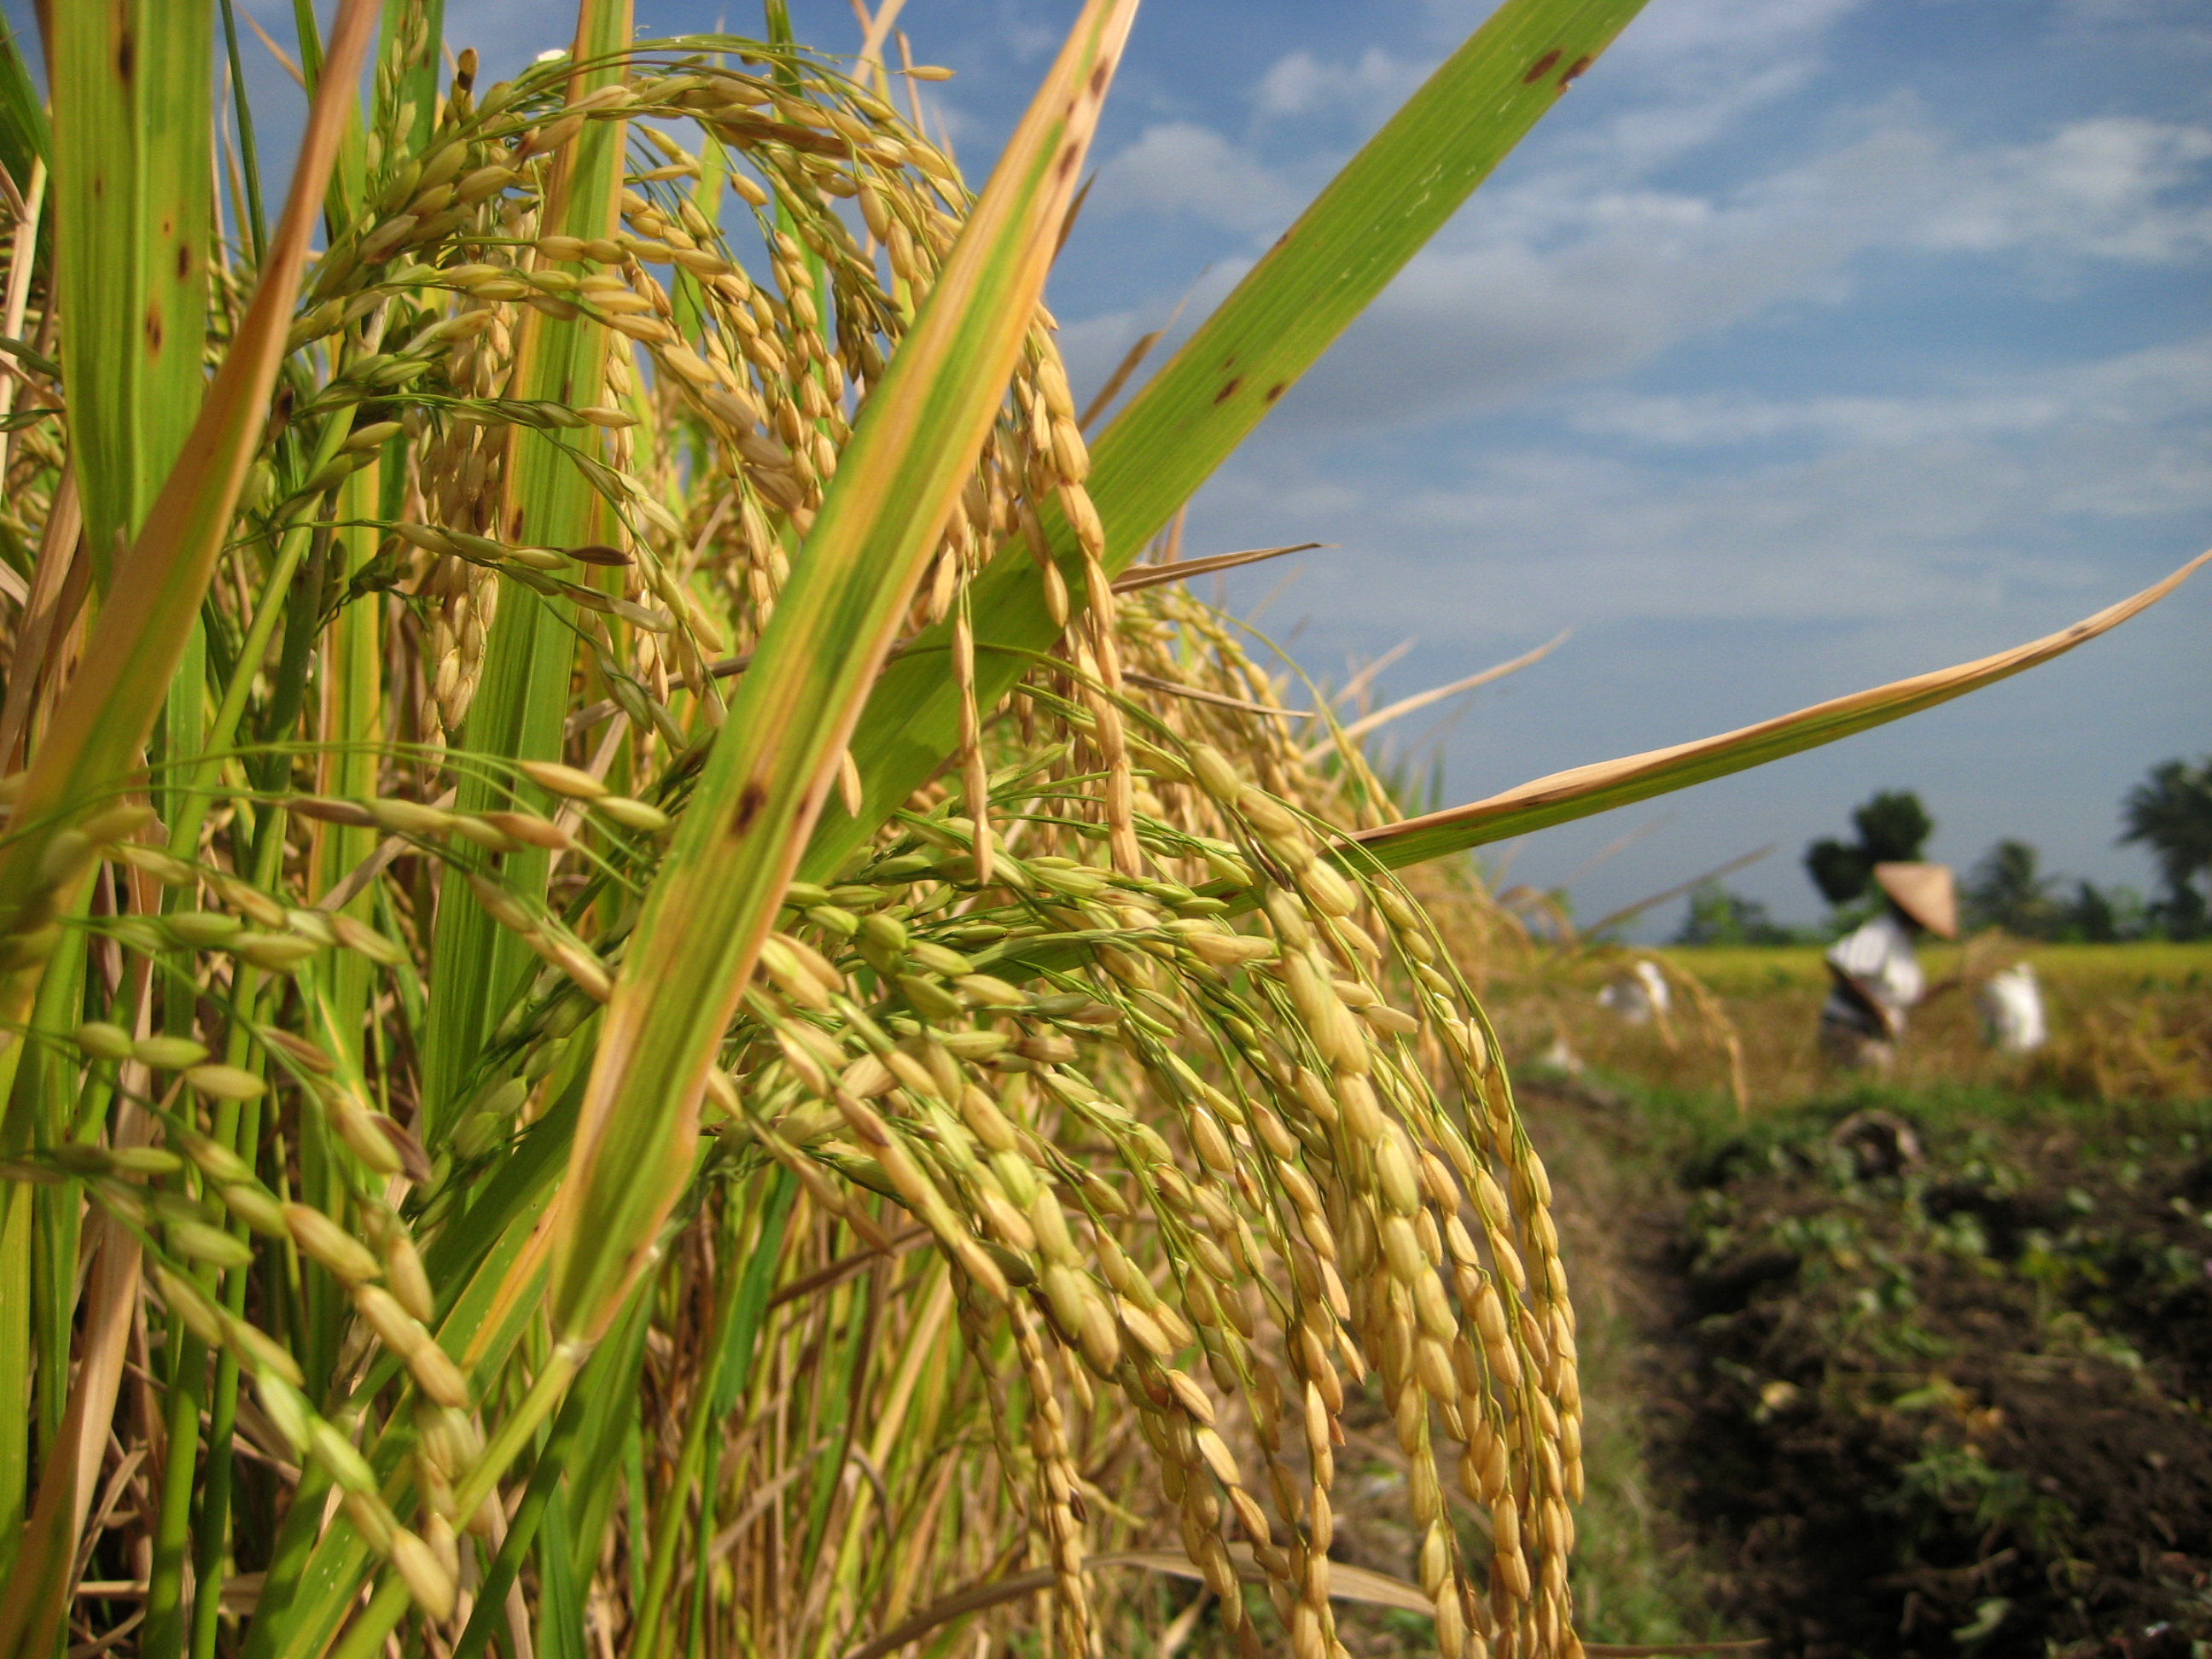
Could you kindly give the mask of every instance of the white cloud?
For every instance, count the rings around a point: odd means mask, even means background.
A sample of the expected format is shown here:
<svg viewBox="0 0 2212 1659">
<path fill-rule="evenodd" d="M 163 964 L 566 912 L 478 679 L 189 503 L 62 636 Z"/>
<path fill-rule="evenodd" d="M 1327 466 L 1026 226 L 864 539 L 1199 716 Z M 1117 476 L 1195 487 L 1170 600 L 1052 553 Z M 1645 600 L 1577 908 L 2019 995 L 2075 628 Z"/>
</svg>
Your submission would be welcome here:
<svg viewBox="0 0 2212 1659">
<path fill-rule="evenodd" d="M 1970 147 L 1929 125 L 1915 108 L 1899 105 L 1869 118 L 1863 131 L 1802 162 L 1714 191 L 1572 189 L 1549 172 L 1486 199 L 1413 261 L 1284 408 L 1288 422 L 1307 427 L 1417 417 L 1447 408 L 1493 405 L 1565 383 L 1631 371 L 1683 341 L 1719 334 L 1793 304 L 1832 304 L 1849 297 L 1860 260 L 1881 250 L 2022 256 L 2045 274 L 2077 271 L 2085 262 L 2177 263 L 2212 247 L 2212 216 L 2200 185 L 2212 164 L 2212 130 L 2115 118 L 2069 124 L 2033 144 Z M 1839 404 L 1833 420 L 1863 418 Z"/>
<path fill-rule="evenodd" d="M 1679 97 L 1651 99 L 1634 105 L 1608 123 L 1591 146 L 1620 177 L 1649 172 L 1717 142 L 1758 110 L 1802 89 L 1812 79 L 1819 65 L 1810 54 L 1802 54 L 1711 77 Z"/>
<path fill-rule="evenodd" d="M 2212 416 L 2212 336 L 2103 360 L 2000 376 L 1980 376 L 1967 385 L 1917 395 L 1809 397 L 1793 400 L 1724 392 L 1691 397 L 1601 392 L 1574 401 L 1567 422 L 1577 431 L 1664 447 L 1719 447 L 1804 439 L 1829 447 L 1879 448 L 1962 441 L 1978 441 L 2045 434 L 2068 424 L 2142 431 Z"/>
<path fill-rule="evenodd" d="M 1104 164 L 1086 212 L 1105 216 L 1133 212 L 1194 216 L 1243 234 L 1279 230 L 1303 204 L 1303 199 L 1285 179 L 1249 152 L 1210 129 L 1184 121 L 1148 126 L 1135 142 Z"/>
<path fill-rule="evenodd" d="M 1282 58 L 1264 74 L 1255 94 L 1259 111 L 1265 115 L 1297 115 L 1311 111 L 1330 94 L 1334 77 L 1309 51 L 1298 50 Z"/>
<path fill-rule="evenodd" d="M 1802 88 L 1820 68 L 1824 39 L 1838 20 L 1869 0 L 1682 0 L 1681 3 L 1651 7 L 1607 51 L 1606 80 L 1628 91 L 1629 106 L 1567 147 L 1601 164 L 1614 179 L 1648 173 L 1726 134 L 1748 113 Z M 1345 112 L 1375 122 L 1401 104 L 1435 65 L 1370 46 L 1354 64 L 1338 64 L 1303 47 L 1278 58 L 1261 77 L 1253 100 L 1261 119 Z M 1491 0 L 1430 0 L 1440 43 L 1455 46 L 1492 9 Z"/>
<path fill-rule="evenodd" d="M 1866 0 L 1684 0 L 1683 3 L 1651 7 L 1622 35 L 1617 49 L 1627 58 L 1664 61 L 1703 58 L 1717 54 L 1767 57 L 1779 51 L 1800 48 L 1817 40 Z"/>
<path fill-rule="evenodd" d="M 2112 115 L 2066 123 L 2033 142 L 1971 144 L 1939 128 L 1916 102 L 1901 99 L 1852 118 L 1810 155 L 1701 190 L 1635 185 L 1636 170 L 1608 166 L 1595 152 L 1692 148 L 1792 86 L 1804 63 L 1792 58 L 1741 80 L 1728 98 L 1644 104 L 1509 187 L 1487 192 L 1399 277 L 1281 411 L 1290 423 L 1306 427 L 1415 418 L 1445 408 L 1492 405 L 1559 384 L 1628 372 L 1688 339 L 1720 334 L 1790 305 L 1832 305 L 1850 297 L 1862 259 L 1881 251 L 2015 258 L 2021 275 L 2060 284 L 2091 261 L 2167 264 L 2212 249 L 2212 210 L 2202 185 L 2212 169 L 2212 127 Z M 1091 211 L 1103 215 L 1148 213 L 1212 222 L 1256 249 L 1304 205 L 1291 172 L 1206 127 L 1182 121 L 1153 126 L 1105 166 Z M 1680 51 L 1703 41 L 1814 36 L 1849 0 L 1734 0 L 1675 27 Z M 1257 94 L 1263 111 L 1309 111 L 1345 83 L 1304 53 L 1278 60 Z M 1835 405 L 1824 419 L 1872 420 L 1880 412 Z"/>
<path fill-rule="evenodd" d="M 2212 128 L 2108 116 L 2068 124 L 2044 142 L 1961 157 L 1954 189 L 1929 216 L 1921 234 L 1929 246 L 1983 252 L 2027 246 L 2039 251 L 2063 250 L 2127 261 L 2153 263 L 2189 257 L 2212 246 L 2212 209 L 2200 202 L 2175 204 L 2165 198 L 2200 179 L 2212 156 Z"/>
<path fill-rule="evenodd" d="M 1619 113 L 1548 149 L 1540 174 L 1484 197 L 1403 274 L 1284 413 L 1298 424 L 1413 417 L 1443 407 L 1501 402 L 1553 382 L 1622 373 L 1692 337 L 1717 334 L 1792 303 L 1832 304 L 1849 299 L 1863 257 L 1883 249 L 1974 255 L 2021 254 L 2021 276 L 2063 288 L 2088 259 L 2162 264 L 2212 247 L 2212 208 L 2203 201 L 2212 128 L 2118 115 L 2073 121 L 2029 143 L 1964 143 L 1908 100 L 1865 112 L 1811 153 L 1698 191 L 1636 187 L 1635 181 L 1729 137 L 1755 112 L 1802 91 L 1819 71 L 1829 33 L 1866 0 L 1687 0 L 1642 15 L 1613 50 L 1635 94 Z M 1380 72 L 1383 54 L 1370 50 L 1358 76 L 1329 69 L 1307 52 L 1279 59 L 1259 88 L 1261 110 L 1307 113 Z M 1240 175 L 1249 180 L 1264 164 L 1237 150 Z M 1273 229 L 1279 214 L 1253 215 L 1254 229 Z"/>
<path fill-rule="evenodd" d="M 2131 33 L 2154 32 L 2166 50 L 2201 52 L 2212 48 L 2212 27 L 2208 27 L 2203 8 L 2194 0 L 2060 0 L 2061 20 L 2085 34 L 2124 28 Z"/>
<path fill-rule="evenodd" d="M 1278 60 L 1263 74 L 1253 94 L 1256 110 L 1262 118 L 1304 117 L 1326 112 L 1346 111 L 1357 114 L 1381 114 L 1394 107 L 1415 88 L 1427 72 L 1425 67 L 1377 46 L 1369 46 L 1350 67 L 1325 63 L 1306 50 L 1296 50 Z"/>
<path fill-rule="evenodd" d="M 2042 595 L 2055 612 L 2094 609 L 2191 553 L 2212 514 L 2212 458 L 2201 440 L 2212 410 L 2212 334 L 2166 347 L 1886 398 L 1590 398 L 1576 408 L 1574 426 L 1630 436 L 1652 447 L 1609 454 L 1568 441 L 1477 447 L 1455 468 L 1425 465 L 1412 478 L 1378 468 L 1349 504 L 1310 489 L 1319 477 L 1362 477 L 1356 463 L 1322 467 L 1305 441 L 1264 445 L 1200 499 L 1200 546 L 1310 538 L 1343 544 L 1343 551 L 1316 557 L 1299 596 L 1338 639 L 1419 635 L 1426 644 L 1479 651 L 1509 635 L 1664 620 L 1685 625 L 1897 627 Z M 1798 439 L 1795 453 L 1715 452 L 1686 467 L 1679 447 Z"/>
<path fill-rule="evenodd" d="M 1569 421 L 1575 430 L 1594 435 L 1623 437 L 1653 445 L 1686 447 L 1729 446 L 1795 438 L 1864 445 L 1911 445 L 1936 438 L 1999 436 L 2043 430 L 2061 416 L 2062 406 L 2051 397 L 1935 398 L 1824 397 L 1793 403 L 1726 394 L 1686 397 L 1613 395 L 1595 398 L 1575 411 Z"/>
</svg>

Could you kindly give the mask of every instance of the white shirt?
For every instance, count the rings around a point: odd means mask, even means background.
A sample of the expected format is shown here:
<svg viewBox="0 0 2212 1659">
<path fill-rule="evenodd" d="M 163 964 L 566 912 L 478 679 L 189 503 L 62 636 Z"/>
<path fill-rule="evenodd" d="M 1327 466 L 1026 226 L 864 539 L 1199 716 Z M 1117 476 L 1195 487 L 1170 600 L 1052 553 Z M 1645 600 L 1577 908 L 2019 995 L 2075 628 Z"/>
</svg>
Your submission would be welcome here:
<svg viewBox="0 0 2212 1659">
<path fill-rule="evenodd" d="M 1992 975 L 1982 988 L 1980 1001 L 1985 1034 L 1990 1045 L 2004 1054 L 2024 1054 L 2041 1048 L 2048 1038 L 2040 988 L 2032 967 L 2024 962 Z"/>
<path fill-rule="evenodd" d="M 1857 983 L 1883 1012 L 1891 1037 L 1902 1033 L 1906 1010 L 1922 999 L 1926 983 L 1905 927 L 1887 910 L 1838 941 L 1826 954 L 1827 963 Z M 1839 988 L 1832 991 L 1822 1011 L 1823 1018 L 1863 1027 L 1864 1012 L 1856 1001 Z"/>
<path fill-rule="evenodd" d="M 1598 994 L 1598 1002 L 1632 1024 L 1641 1024 L 1669 1012 L 1671 1003 L 1670 991 L 1662 971 L 1649 959 L 1638 959 L 1629 973 L 1607 985 Z"/>
</svg>

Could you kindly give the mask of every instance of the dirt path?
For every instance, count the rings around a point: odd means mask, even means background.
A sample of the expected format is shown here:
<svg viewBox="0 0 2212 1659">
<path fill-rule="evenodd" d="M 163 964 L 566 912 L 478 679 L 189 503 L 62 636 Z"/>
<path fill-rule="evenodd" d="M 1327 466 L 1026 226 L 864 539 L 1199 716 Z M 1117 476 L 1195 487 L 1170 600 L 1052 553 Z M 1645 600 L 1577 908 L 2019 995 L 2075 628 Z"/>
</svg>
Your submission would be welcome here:
<svg viewBox="0 0 2212 1659">
<path fill-rule="evenodd" d="M 1686 1200 L 1651 1148 L 1633 1106 L 1601 1089 L 1554 1080 L 1516 1086 L 1516 1093 L 1551 1176 L 1564 1255 L 1572 1270 L 1583 1380 L 1588 1496 L 1577 1524 L 1577 1603 L 1585 1640 L 1641 1644 L 1736 1638 L 1761 1633 L 1727 1612 L 1711 1591 L 1717 1565 L 1667 1477 L 1673 1448 L 1692 1414 L 1695 1351 L 1683 1339 L 1687 1304 L 1674 1250 Z"/>
</svg>

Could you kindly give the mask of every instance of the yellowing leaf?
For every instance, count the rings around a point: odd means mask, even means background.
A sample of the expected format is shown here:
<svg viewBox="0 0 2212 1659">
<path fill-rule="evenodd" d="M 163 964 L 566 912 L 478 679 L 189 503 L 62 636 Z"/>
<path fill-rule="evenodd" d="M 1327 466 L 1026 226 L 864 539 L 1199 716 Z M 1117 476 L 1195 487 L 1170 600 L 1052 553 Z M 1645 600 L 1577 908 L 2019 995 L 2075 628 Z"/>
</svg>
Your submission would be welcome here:
<svg viewBox="0 0 2212 1659">
<path fill-rule="evenodd" d="M 2207 551 L 2154 585 L 2057 633 L 1989 657 L 1870 689 L 1713 737 L 1549 775 L 1488 799 L 1360 833 L 1352 839 L 1385 866 L 1401 866 L 1593 814 L 1784 757 L 1922 711 L 2033 667 L 2108 631 L 2163 599 L 2212 557 Z"/>
</svg>

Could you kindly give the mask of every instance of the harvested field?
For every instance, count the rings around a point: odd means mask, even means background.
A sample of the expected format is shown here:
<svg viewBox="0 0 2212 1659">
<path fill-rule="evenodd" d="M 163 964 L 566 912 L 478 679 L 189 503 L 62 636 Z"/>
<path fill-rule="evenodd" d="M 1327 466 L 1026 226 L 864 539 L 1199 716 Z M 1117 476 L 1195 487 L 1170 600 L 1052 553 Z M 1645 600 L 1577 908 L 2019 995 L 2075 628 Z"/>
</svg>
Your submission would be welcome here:
<svg viewBox="0 0 2212 1659">
<path fill-rule="evenodd" d="M 1535 1091 L 1530 1109 L 1553 1163 L 1597 1172 L 1561 1185 L 1567 1236 L 1579 1249 L 1591 1368 L 1605 1391 L 1590 1419 L 1594 1488 L 1579 1598 L 1592 1636 L 1645 1643 L 1760 1633 L 1784 1655 L 2179 1655 L 2212 1637 L 2212 1430 L 2204 1408 L 2212 1373 L 2212 1113 L 2171 1107 L 2089 1111 L 1993 1095 L 1861 1096 L 1737 1128 L 1687 1109 L 1583 1085 Z"/>
</svg>

